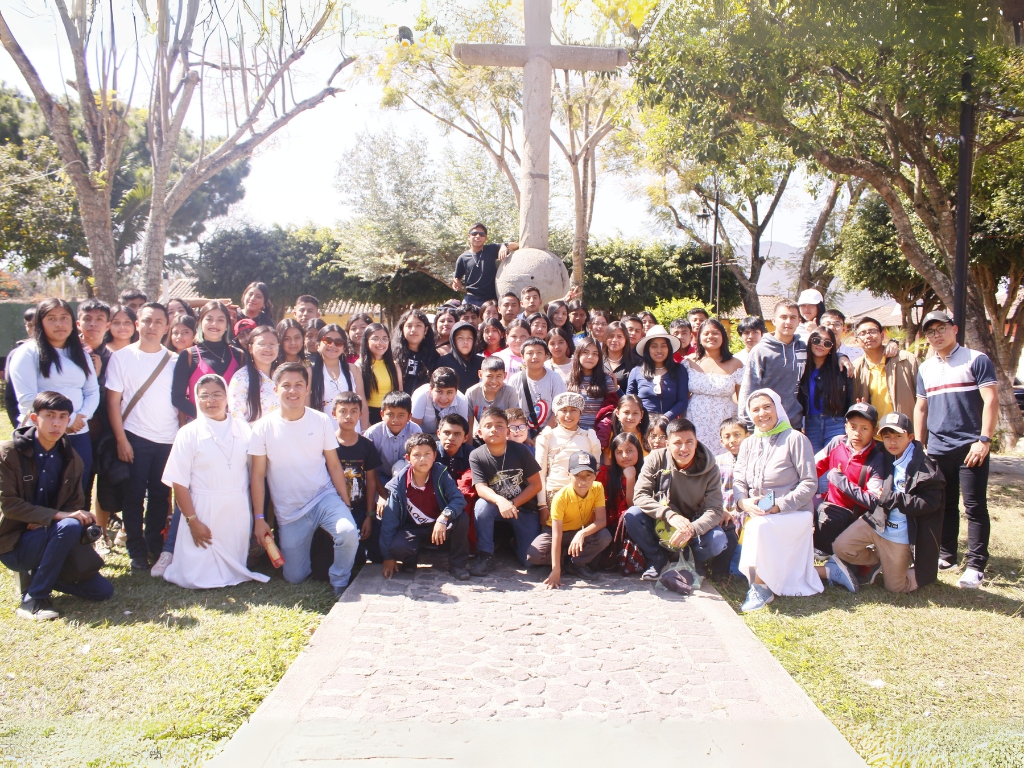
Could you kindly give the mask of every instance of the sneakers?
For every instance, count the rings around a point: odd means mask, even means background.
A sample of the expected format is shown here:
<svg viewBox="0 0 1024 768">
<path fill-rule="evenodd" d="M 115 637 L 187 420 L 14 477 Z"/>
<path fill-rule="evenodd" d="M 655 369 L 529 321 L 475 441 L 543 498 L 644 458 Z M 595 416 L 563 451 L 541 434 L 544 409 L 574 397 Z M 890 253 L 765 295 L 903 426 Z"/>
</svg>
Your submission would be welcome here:
<svg viewBox="0 0 1024 768">
<path fill-rule="evenodd" d="M 149 571 L 151 566 L 147 557 L 141 558 L 131 558 L 131 571 Z"/>
<path fill-rule="evenodd" d="M 833 555 L 827 562 L 825 566 L 828 582 L 835 585 L 844 587 L 852 593 L 856 593 L 859 588 L 858 582 L 853 576 L 847 564 L 839 558 Z"/>
<path fill-rule="evenodd" d="M 870 566 L 864 566 L 859 570 L 861 571 L 858 575 L 858 580 L 859 586 L 866 586 L 874 583 L 876 579 L 881 572 L 881 564 L 880 562 Z"/>
<path fill-rule="evenodd" d="M 333 587 L 333 593 L 336 600 L 340 600 L 344 594 L 347 587 Z"/>
<path fill-rule="evenodd" d="M 484 577 L 490 574 L 495 567 L 493 554 L 480 552 L 468 569 L 468 573 L 472 576 L 480 577 Z"/>
<path fill-rule="evenodd" d="M 124 548 L 127 542 L 127 538 L 126 531 L 122 527 L 118 532 L 115 537 L 114 544 L 115 547 L 120 547 Z"/>
<path fill-rule="evenodd" d="M 154 577 L 162 577 L 169 566 L 172 562 L 173 558 L 173 554 L 169 552 L 161 552 L 161 553 L 155 564 L 150 569 L 150 575 Z"/>
<path fill-rule="evenodd" d="M 826 561 L 832 556 L 820 549 L 814 548 L 814 558 L 817 560 L 824 560 Z"/>
<path fill-rule="evenodd" d="M 54 608 L 50 599 L 41 599 L 25 598 L 16 611 L 17 616 L 27 619 L 37 621 L 55 620 L 59 617 L 59 613 Z"/>
<path fill-rule="evenodd" d="M 416 561 L 408 562 L 403 561 L 399 565 L 399 572 L 406 574 L 415 574 L 417 570 L 418 565 Z"/>
<path fill-rule="evenodd" d="M 462 581 L 469 580 L 471 576 L 470 571 L 463 567 L 449 566 L 448 573 L 457 580 Z"/>
<path fill-rule="evenodd" d="M 567 574 L 576 576 L 586 581 L 592 581 L 597 579 L 598 575 L 586 564 L 582 564 L 574 563 L 571 558 L 567 558 L 563 565 L 563 569 Z"/>
<path fill-rule="evenodd" d="M 962 589 L 978 589 L 982 584 L 984 577 L 984 573 L 976 569 L 968 567 L 958 581 L 957 586 Z"/>
<path fill-rule="evenodd" d="M 938 570 L 943 571 L 952 569 L 956 567 L 956 563 L 945 559 L 940 559 L 938 562 Z"/>
<path fill-rule="evenodd" d="M 660 569 L 654 566 L 652 566 L 642 573 L 640 577 L 642 581 L 658 581 L 660 573 Z"/>
<path fill-rule="evenodd" d="M 751 584 L 744 602 L 741 606 L 741 612 L 746 613 L 753 612 L 764 608 L 773 601 L 775 596 L 767 585 L 757 584 Z"/>
</svg>

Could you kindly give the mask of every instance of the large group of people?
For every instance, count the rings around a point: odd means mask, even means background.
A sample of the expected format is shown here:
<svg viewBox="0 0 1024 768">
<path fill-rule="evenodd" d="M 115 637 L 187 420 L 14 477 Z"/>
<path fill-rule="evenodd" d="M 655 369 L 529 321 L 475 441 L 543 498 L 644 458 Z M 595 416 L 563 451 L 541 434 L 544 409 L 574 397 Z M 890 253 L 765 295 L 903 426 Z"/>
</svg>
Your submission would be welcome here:
<svg viewBox="0 0 1024 768">
<path fill-rule="evenodd" d="M 959 499 L 965 500 L 969 545 L 959 587 L 980 587 L 988 558 L 987 457 L 996 424 L 996 380 L 990 359 L 957 343 L 953 320 L 938 310 L 922 322 L 932 353 L 923 363 L 887 339 L 883 325 L 868 316 L 852 327 L 813 290 L 777 304 L 771 318 L 746 317 L 736 327 L 743 349 L 734 353 L 728 326 L 699 307 L 664 326 L 649 312 L 620 316 L 586 305 L 575 291 L 544 306 L 537 287 L 496 295 L 497 262 L 518 247 L 488 245 L 486 227 L 476 224 L 452 284 L 466 296 L 427 313 L 411 307 L 392 329 L 365 314 L 352 314 L 344 325 L 324 322 L 315 296 L 299 296 L 286 319 L 276 324 L 269 288 L 259 281 L 247 286 L 237 306 L 214 300 L 197 309 L 177 299 L 161 304 L 131 289 L 114 305 L 46 299 L 25 318 L 30 337 L 7 358 L 8 409 L 17 429 L 0 447 L 0 563 L 27 576 L 19 616 L 54 619 L 53 590 L 100 601 L 114 594 L 99 556 L 123 543 L 133 572 L 148 572 L 184 588 L 210 588 L 269 578 L 258 569 L 264 556 L 291 582 L 320 577 L 340 596 L 357 564 L 378 563 L 385 577 L 414 570 L 425 549 L 446 549 L 449 573 L 457 580 L 488 576 L 505 546 L 523 567 L 544 569 L 546 586 L 559 588 L 567 575 L 591 581 L 610 568 L 686 593 L 694 574 L 748 581 L 744 612 L 763 608 L 776 597 L 818 594 L 829 583 L 855 592 L 881 575 L 886 590 L 908 593 L 935 580 L 937 571 L 958 567 Z M 115 515 L 122 523 L 119 540 L 109 538 Z"/>
</svg>

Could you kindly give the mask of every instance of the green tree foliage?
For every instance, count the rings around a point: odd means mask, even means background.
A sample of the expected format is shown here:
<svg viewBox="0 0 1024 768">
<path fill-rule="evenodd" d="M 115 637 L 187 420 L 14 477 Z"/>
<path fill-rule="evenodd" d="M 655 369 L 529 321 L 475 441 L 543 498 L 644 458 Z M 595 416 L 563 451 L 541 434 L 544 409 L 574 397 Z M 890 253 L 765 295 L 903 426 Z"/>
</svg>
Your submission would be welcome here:
<svg viewBox="0 0 1024 768">
<path fill-rule="evenodd" d="M 886 0 L 807 2 L 800 0 L 683 0 L 670 5 L 640 53 L 635 72 L 643 103 L 664 109 L 678 122 L 698 158 L 716 161 L 731 155 L 742 163 L 738 150 L 749 125 L 785 145 L 797 158 L 810 160 L 832 174 L 865 180 L 883 199 L 891 213 L 901 253 L 948 307 L 953 305 L 953 287 L 947 266 L 954 261 L 958 122 L 962 98 L 972 98 L 979 108 L 976 153 L 979 163 L 1006 152 L 1024 137 L 1024 126 L 1005 119 L 1024 110 L 1024 50 L 989 43 L 1006 39 L 997 14 L 980 2 L 945 3 L 917 0 L 897 4 Z M 1024 432 L 1024 423 L 1012 397 L 1010 360 L 1002 354 L 992 335 L 1004 331 L 987 318 L 982 288 L 973 277 L 968 282 L 967 336 L 969 344 L 991 355 L 999 372 L 1001 414 L 1016 433 Z M 973 89 L 966 95 L 960 83 L 966 66 L 973 76 Z"/>
<path fill-rule="evenodd" d="M 700 297 L 702 303 L 708 300 L 709 278 L 707 265 L 709 256 L 696 244 L 680 245 L 613 238 L 593 242 L 589 247 L 584 292 L 589 306 L 607 309 L 614 314 L 633 313 L 655 305 L 664 300 L 684 296 Z M 739 287 L 734 277 L 723 269 L 721 298 L 723 311 L 736 306 L 740 301 Z M 565 259 L 568 268 L 571 264 L 571 252 Z"/>
<path fill-rule="evenodd" d="M 899 250 L 897 233 L 888 208 L 879 195 L 873 193 L 865 196 L 857 208 L 843 237 L 840 259 L 835 264 L 835 272 L 845 287 L 857 290 L 866 290 L 876 297 L 891 296 L 900 305 L 909 342 L 914 342 L 919 330 L 914 321 L 938 306 L 938 298 L 925 279 L 909 265 Z M 913 310 L 919 301 L 921 305 L 918 310 Z"/>
</svg>

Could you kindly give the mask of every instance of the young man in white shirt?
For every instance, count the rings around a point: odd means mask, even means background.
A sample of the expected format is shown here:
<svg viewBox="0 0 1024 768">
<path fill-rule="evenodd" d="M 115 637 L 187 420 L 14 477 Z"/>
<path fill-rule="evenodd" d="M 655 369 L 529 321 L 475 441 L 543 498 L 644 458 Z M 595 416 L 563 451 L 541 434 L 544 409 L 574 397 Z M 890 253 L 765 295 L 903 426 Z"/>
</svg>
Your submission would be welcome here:
<svg viewBox="0 0 1024 768">
<path fill-rule="evenodd" d="M 343 470 L 336 450 L 339 444 L 335 434 L 335 422 L 318 410 L 303 406 L 309 390 L 309 372 L 302 363 L 283 363 L 274 372 L 274 385 L 281 407 L 254 423 L 248 452 L 252 459 L 250 486 L 254 519 L 254 535 L 262 547 L 271 531 L 265 519 L 265 479 L 269 485 L 284 561 L 283 574 L 286 581 L 298 584 L 311 574 L 310 547 L 315 530 L 320 527 L 334 538 L 334 562 L 328 573 L 336 597 L 340 597 L 349 582 L 359 543 L 359 531 L 350 512 L 348 492 Z"/>
<path fill-rule="evenodd" d="M 151 560 L 158 557 L 164 545 L 162 532 L 168 517 L 168 492 L 161 479 L 179 425 L 178 414 L 171 401 L 175 355 L 160 344 L 169 326 L 166 307 L 156 302 L 147 302 L 140 309 L 136 323 L 139 340 L 111 355 L 106 374 L 107 405 L 110 424 L 116 440 L 119 459 L 130 464 L 130 475 L 125 493 L 122 512 L 132 571 L 147 571 Z M 123 414 L 159 367 L 159 372 L 123 419 Z M 143 512 L 148 493 L 148 503 Z"/>
<path fill-rule="evenodd" d="M 436 435 L 440 421 L 445 416 L 456 413 L 469 420 L 469 405 L 465 395 L 458 391 L 459 377 L 452 368 L 440 367 L 433 371 L 429 382 L 416 389 L 412 395 L 412 408 L 411 413 L 412 421 L 426 433 Z"/>
</svg>

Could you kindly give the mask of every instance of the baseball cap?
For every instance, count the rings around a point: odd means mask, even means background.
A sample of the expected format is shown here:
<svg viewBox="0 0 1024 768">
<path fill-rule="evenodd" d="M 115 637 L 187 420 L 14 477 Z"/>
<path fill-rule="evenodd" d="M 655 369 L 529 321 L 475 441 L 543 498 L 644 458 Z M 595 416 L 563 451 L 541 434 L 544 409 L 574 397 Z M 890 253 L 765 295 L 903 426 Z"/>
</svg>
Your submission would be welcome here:
<svg viewBox="0 0 1024 768">
<path fill-rule="evenodd" d="M 877 425 L 878 419 L 878 413 L 875 407 L 867 403 L 860 402 L 854 404 L 849 407 L 846 413 L 847 420 L 853 416 L 859 416 L 871 421 L 873 425 Z"/>
<path fill-rule="evenodd" d="M 823 303 L 824 299 L 820 291 L 813 289 L 806 289 L 800 293 L 796 303 L 799 305 L 810 304 L 818 304 Z"/>
<path fill-rule="evenodd" d="M 582 411 L 586 405 L 584 399 L 581 394 L 574 392 L 562 392 L 555 397 L 553 403 L 553 408 L 556 412 L 564 408 L 571 407 Z"/>
<path fill-rule="evenodd" d="M 256 322 L 249 318 L 242 318 L 237 321 L 234 327 L 233 331 L 236 336 L 243 331 L 248 330 L 252 330 L 257 327 Z"/>
<path fill-rule="evenodd" d="M 585 451 L 576 451 L 570 458 L 568 468 L 568 472 L 574 476 L 584 471 L 597 472 L 598 466 L 594 457 L 589 453 Z"/>
<path fill-rule="evenodd" d="M 930 324 L 938 322 L 952 324 L 953 322 L 952 318 L 945 312 L 940 310 L 936 310 L 927 314 L 923 319 L 921 326 L 922 330 L 926 330 Z"/>
<path fill-rule="evenodd" d="M 887 430 L 908 434 L 913 434 L 913 429 L 910 418 L 904 414 L 896 412 L 891 412 L 881 419 L 878 431 L 881 432 Z"/>
</svg>

